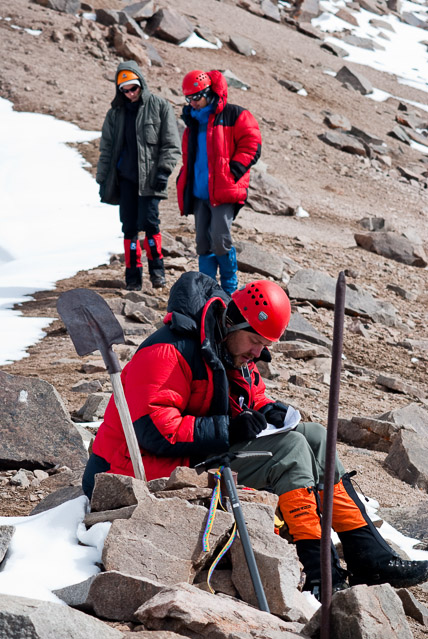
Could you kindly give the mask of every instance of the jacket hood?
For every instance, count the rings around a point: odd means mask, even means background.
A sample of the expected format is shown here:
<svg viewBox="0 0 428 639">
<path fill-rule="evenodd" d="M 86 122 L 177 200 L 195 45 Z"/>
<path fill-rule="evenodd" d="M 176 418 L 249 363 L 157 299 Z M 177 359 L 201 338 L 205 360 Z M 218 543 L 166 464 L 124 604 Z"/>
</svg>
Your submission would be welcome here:
<svg viewBox="0 0 428 639">
<path fill-rule="evenodd" d="M 126 98 L 120 91 L 117 85 L 117 78 L 120 72 L 124 70 L 128 70 L 131 71 L 137 75 L 140 81 L 142 89 L 142 98 L 143 102 L 149 97 L 150 93 L 148 86 L 140 68 L 137 63 L 133 59 L 128 61 L 119 63 L 116 72 L 115 77 L 115 81 L 116 93 L 111 105 L 113 107 L 119 106 L 123 106 L 126 102 Z"/>
<path fill-rule="evenodd" d="M 208 301 L 212 298 L 220 299 L 226 306 L 231 299 L 216 282 L 211 277 L 199 272 L 187 272 L 180 277 L 171 288 L 167 309 L 167 321 L 171 322 L 171 328 L 186 331 L 199 331 L 200 326 L 204 309 Z M 224 306 L 220 302 L 220 307 Z"/>
<path fill-rule="evenodd" d="M 207 72 L 212 82 L 210 89 L 218 96 L 218 100 L 215 112 L 217 113 L 221 112 L 224 108 L 227 102 L 228 91 L 228 87 L 226 79 L 220 71 L 216 70 L 211 71 Z"/>
</svg>

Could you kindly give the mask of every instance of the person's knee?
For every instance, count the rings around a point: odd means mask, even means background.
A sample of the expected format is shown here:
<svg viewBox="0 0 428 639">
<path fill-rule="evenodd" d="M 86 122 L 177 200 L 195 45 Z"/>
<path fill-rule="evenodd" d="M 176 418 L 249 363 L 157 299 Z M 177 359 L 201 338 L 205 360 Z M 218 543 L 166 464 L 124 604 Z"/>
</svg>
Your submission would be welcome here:
<svg viewBox="0 0 428 639">
<path fill-rule="evenodd" d="M 318 445 L 326 440 L 326 428 L 322 424 L 315 422 L 304 422 L 298 425 L 299 432 L 304 436 L 311 445 Z"/>
<path fill-rule="evenodd" d="M 281 436 L 279 434 L 275 435 L 277 445 L 283 454 L 292 451 L 294 453 L 298 451 L 305 450 L 309 448 L 308 442 L 304 434 L 294 430 L 286 432 Z"/>
<path fill-rule="evenodd" d="M 88 461 L 83 475 L 82 482 L 82 488 L 85 495 L 90 499 L 92 498 L 92 494 L 94 489 L 95 479 L 95 475 L 110 470 L 110 464 L 104 459 L 96 454 L 92 453 Z"/>
<path fill-rule="evenodd" d="M 84 493 L 89 500 L 91 500 L 94 487 L 95 475 L 87 475 L 85 474 L 82 479 L 82 488 Z"/>
<path fill-rule="evenodd" d="M 228 254 L 232 246 L 232 242 L 227 237 L 223 236 L 219 236 L 217 237 L 213 237 L 211 241 L 211 247 L 212 251 L 215 255 L 220 257 Z"/>
</svg>

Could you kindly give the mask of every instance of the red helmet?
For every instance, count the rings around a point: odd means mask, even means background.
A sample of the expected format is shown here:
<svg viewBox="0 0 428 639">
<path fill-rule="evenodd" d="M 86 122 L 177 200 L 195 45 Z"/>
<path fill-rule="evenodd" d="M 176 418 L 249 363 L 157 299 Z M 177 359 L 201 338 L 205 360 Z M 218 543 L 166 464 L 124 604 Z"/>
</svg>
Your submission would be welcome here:
<svg viewBox="0 0 428 639">
<path fill-rule="evenodd" d="M 206 72 L 199 70 L 193 70 L 186 74 L 183 80 L 182 85 L 182 91 L 185 96 L 195 94 L 201 91 L 210 86 L 212 82 L 210 76 Z"/>
<path fill-rule="evenodd" d="M 284 332 L 290 320 L 291 310 L 290 302 L 284 290 L 277 284 L 268 280 L 259 280 L 247 284 L 234 292 L 231 296 L 236 305 L 250 327 L 267 340 L 274 342 L 278 341 Z"/>
</svg>

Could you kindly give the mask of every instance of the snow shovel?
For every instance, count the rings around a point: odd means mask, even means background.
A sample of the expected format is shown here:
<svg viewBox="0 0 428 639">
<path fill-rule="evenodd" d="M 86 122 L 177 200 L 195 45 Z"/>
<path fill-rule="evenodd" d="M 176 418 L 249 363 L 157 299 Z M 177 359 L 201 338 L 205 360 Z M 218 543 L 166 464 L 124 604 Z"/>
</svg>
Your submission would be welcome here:
<svg viewBox="0 0 428 639">
<path fill-rule="evenodd" d="M 112 344 L 117 344 L 125 342 L 122 328 L 105 300 L 98 294 L 87 289 L 79 288 L 61 293 L 57 302 L 57 309 L 66 327 L 74 345 L 77 353 L 81 356 L 87 355 L 96 350 L 100 351 L 109 374 L 113 388 L 114 399 L 120 416 L 134 472 L 136 478 L 146 481 L 145 473 L 137 440 L 123 389 L 120 375 L 121 369 L 118 359 L 112 348 Z"/>
<path fill-rule="evenodd" d="M 324 481 L 324 490 L 322 524 L 321 555 L 321 626 L 320 639 L 330 639 L 331 604 L 332 596 L 331 549 L 331 532 L 336 451 L 338 410 L 342 352 L 346 285 L 344 273 L 340 272 L 337 280 L 335 298 L 331 375 L 329 399 L 327 429 Z"/>
</svg>

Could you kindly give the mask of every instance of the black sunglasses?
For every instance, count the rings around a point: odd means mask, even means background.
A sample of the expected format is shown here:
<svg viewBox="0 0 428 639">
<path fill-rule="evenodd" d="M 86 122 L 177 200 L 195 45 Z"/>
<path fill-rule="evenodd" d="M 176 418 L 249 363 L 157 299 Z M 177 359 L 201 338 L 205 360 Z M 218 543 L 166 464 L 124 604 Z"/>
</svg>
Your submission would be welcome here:
<svg viewBox="0 0 428 639">
<path fill-rule="evenodd" d="M 136 85 L 128 89 L 121 89 L 122 93 L 126 94 L 129 93 L 133 93 L 140 88 L 138 87 L 140 86 Z"/>
<path fill-rule="evenodd" d="M 189 103 L 192 101 L 197 102 L 201 100 L 203 98 L 207 96 L 207 89 L 205 89 L 195 94 L 189 96 L 185 96 L 185 100 Z"/>
</svg>

